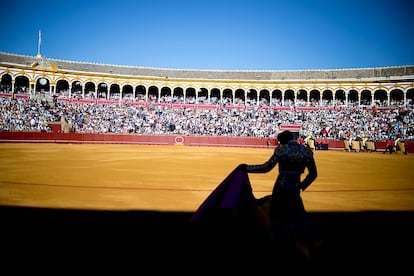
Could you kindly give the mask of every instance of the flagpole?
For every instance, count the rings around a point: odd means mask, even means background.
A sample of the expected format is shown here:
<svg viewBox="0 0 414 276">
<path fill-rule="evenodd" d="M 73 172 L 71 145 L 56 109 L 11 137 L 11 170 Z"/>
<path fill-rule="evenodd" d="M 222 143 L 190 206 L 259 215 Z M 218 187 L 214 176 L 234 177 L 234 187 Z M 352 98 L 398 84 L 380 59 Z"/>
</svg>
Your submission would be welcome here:
<svg viewBox="0 0 414 276">
<path fill-rule="evenodd" d="M 40 46 L 41 48 L 41 31 L 39 28 L 38 43 L 38 48 L 37 57 L 41 57 Z"/>
</svg>

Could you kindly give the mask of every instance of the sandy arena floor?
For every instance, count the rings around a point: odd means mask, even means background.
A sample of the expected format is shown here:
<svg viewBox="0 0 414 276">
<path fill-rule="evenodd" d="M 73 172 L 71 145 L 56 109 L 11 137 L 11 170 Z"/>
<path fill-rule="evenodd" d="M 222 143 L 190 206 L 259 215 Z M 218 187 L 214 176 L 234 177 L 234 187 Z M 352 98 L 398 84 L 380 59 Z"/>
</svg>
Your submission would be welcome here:
<svg viewBox="0 0 414 276">
<path fill-rule="evenodd" d="M 195 211 L 218 184 L 240 163 L 256 164 L 265 162 L 271 155 L 273 149 L 217 147 L 159 146 L 99 144 L 60 144 L 0 143 L 0 205 L 101 210 L 149 210 L 172 211 Z M 365 211 L 369 210 L 406 211 L 414 211 L 414 155 L 398 153 L 390 155 L 379 152 L 347 152 L 339 150 L 315 151 L 319 175 L 316 181 L 302 194 L 306 209 L 310 211 Z M 277 168 L 266 174 L 249 174 L 254 194 L 258 198 L 271 193 L 272 188 L 277 172 Z"/>
</svg>

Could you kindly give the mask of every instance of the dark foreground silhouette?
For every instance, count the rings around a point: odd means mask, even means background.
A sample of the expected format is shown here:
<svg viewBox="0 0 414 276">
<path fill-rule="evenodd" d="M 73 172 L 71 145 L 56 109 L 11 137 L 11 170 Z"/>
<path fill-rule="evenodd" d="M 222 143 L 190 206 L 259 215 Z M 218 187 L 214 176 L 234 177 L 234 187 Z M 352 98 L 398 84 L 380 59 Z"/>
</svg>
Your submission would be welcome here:
<svg viewBox="0 0 414 276">
<path fill-rule="evenodd" d="M 229 218 L 217 223 L 195 223 L 191 221 L 192 213 L 180 212 L 134 211 L 99 211 L 31 208 L 1 206 L 0 210 L 2 265 L 4 271 L 11 271 L 16 275 L 23 271 L 38 272 L 51 272 L 56 275 L 69 272 L 78 274 L 87 272 L 102 273 L 116 270 L 116 275 L 123 271 L 128 271 L 134 274 L 182 273 L 196 275 L 232 273 L 253 273 L 288 274 L 299 271 L 320 272 L 331 274 L 370 272 L 386 272 L 399 273 L 411 269 L 413 257 L 414 212 L 404 212 L 310 213 L 315 222 L 320 226 L 323 242 L 311 261 L 293 249 L 264 240 L 254 225 Z"/>
</svg>

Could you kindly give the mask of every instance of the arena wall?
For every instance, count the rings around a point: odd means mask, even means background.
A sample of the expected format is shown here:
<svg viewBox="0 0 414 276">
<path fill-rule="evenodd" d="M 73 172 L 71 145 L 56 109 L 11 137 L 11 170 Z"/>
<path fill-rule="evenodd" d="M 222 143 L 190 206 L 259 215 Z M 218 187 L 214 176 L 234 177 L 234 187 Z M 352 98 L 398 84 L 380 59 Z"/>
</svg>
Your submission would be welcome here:
<svg viewBox="0 0 414 276">
<path fill-rule="evenodd" d="M 117 144 L 136 144 L 151 145 L 206 146 L 241 147 L 249 147 L 264 148 L 268 147 L 268 140 L 270 140 L 270 147 L 276 146 L 277 139 L 242 137 L 185 136 L 179 135 L 145 135 L 123 134 L 97 134 L 77 133 L 73 132 L 65 133 L 61 132 L 59 126 L 55 126 L 52 132 L 0 132 L 0 142 L 7 142 L 16 143 L 20 142 L 31 143 L 76 143 Z M 344 150 L 344 141 L 335 140 L 329 139 L 327 149 L 332 150 Z M 376 142 L 376 151 L 385 151 L 385 142 Z M 409 153 L 414 153 L 414 142 L 410 142 L 409 147 Z"/>
<path fill-rule="evenodd" d="M 246 147 L 267 147 L 267 139 L 257 138 L 223 137 L 196 136 L 166 135 L 145 135 L 123 134 L 96 134 L 76 133 L 72 132 L 66 133 L 55 131 L 53 132 L 0 132 L 0 142 L 31 142 L 70 143 L 100 143 L 123 144 L 135 144 L 158 145 L 175 145 L 198 146 L 223 146 Z M 275 145 L 275 140 L 271 138 L 271 144 Z"/>
</svg>

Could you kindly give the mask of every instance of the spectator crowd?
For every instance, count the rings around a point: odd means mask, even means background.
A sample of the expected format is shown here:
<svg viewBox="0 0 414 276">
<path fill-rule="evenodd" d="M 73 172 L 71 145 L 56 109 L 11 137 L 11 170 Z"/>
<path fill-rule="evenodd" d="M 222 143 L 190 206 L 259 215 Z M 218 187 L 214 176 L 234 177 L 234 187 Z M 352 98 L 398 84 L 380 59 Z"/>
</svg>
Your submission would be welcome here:
<svg viewBox="0 0 414 276">
<path fill-rule="evenodd" d="M 383 141 L 399 137 L 404 140 L 414 141 L 414 113 L 412 108 L 367 109 L 363 108 L 351 108 L 300 110 L 293 108 L 287 110 L 271 109 L 264 109 L 259 106 L 242 108 L 225 108 L 221 107 L 213 108 L 173 108 L 168 105 L 140 105 L 85 103 L 65 101 L 57 101 L 50 103 L 44 99 L 0 97 L 0 131 L 51 131 L 48 123 L 59 122 L 63 117 L 72 127 L 73 131 L 80 133 L 106 133 L 160 135 L 217 136 L 256 137 L 276 138 L 281 125 L 301 125 L 301 134 L 305 136 L 321 137 L 338 140 L 354 139 L 363 137 L 375 141 Z"/>
</svg>

